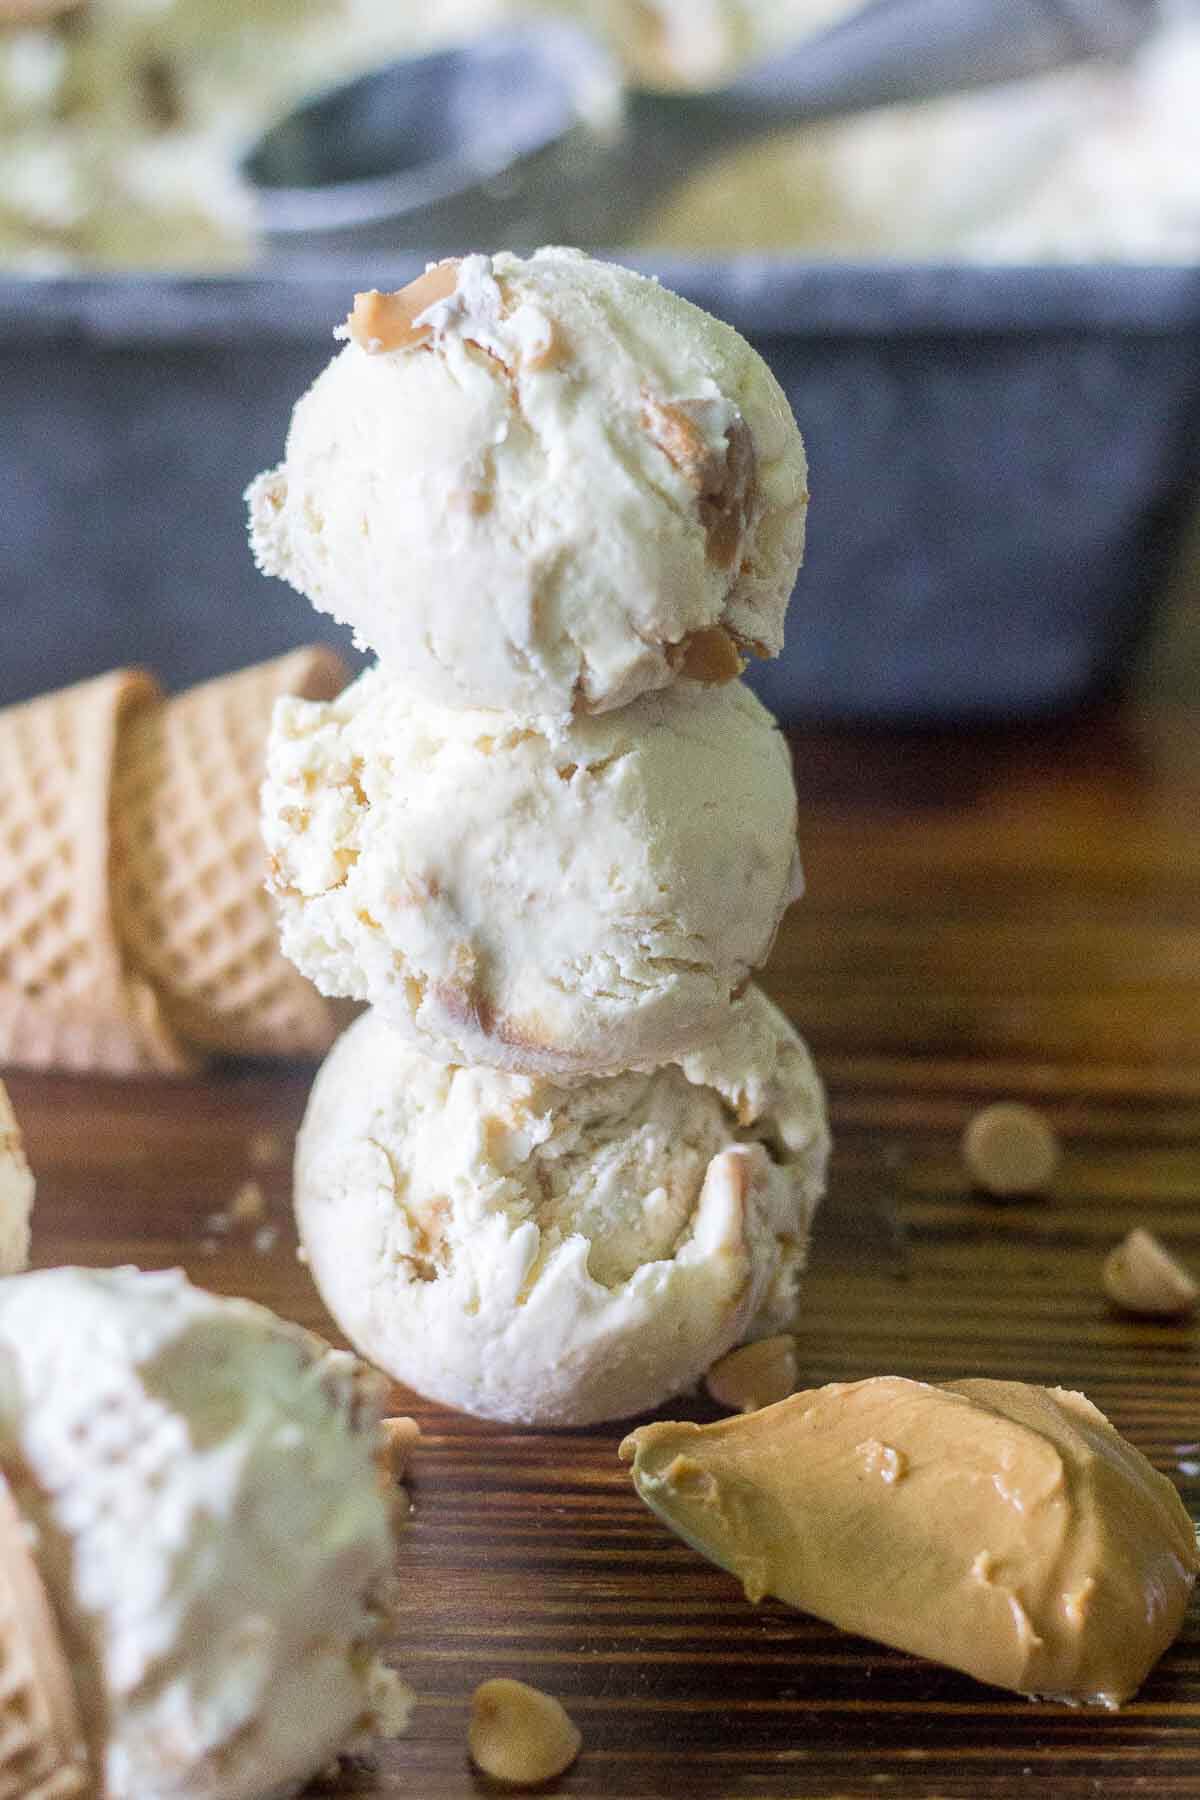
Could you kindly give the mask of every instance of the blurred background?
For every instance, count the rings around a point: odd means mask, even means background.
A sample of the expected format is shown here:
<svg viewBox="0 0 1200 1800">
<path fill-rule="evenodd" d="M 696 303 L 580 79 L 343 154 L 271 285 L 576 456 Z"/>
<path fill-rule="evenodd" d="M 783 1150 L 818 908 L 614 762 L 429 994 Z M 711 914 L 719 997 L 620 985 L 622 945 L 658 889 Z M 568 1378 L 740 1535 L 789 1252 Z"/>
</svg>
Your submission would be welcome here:
<svg viewBox="0 0 1200 1800">
<path fill-rule="evenodd" d="M 813 498 L 810 543 L 781 664 L 753 672 L 754 683 L 781 716 L 905 721 L 1034 716 L 1125 687 L 1183 699 L 1200 690 L 1200 0 L 1145 0 L 1148 28 L 1133 49 L 935 97 L 831 112 L 808 87 L 792 119 L 776 100 L 760 134 L 724 150 L 705 139 L 704 99 L 754 68 L 844 43 L 856 18 L 892 13 L 901 89 L 919 87 L 939 9 L 898 0 L 525 0 L 0 0 L 0 703 L 128 661 L 148 663 L 173 687 L 339 629 L 253 569 L 245 544 L 240 491 L 255 472 L 279 459 L 292 403 L 326 360 L 355 287 L 398 285 L 420 269 L 430 246 L 402 222 L 347 237 L 269 236 L 241 163 L 250 145 L 291 107 L 329 84 L 518 24 L 578 26 L 598 48 L 571 96 L 594 187 L 609 183 L 598 251 L 657 274 L 749 335 L 783 380 L 810 447 Z M 629 129 L 631 96 L 656 93 L 695 124 L 640 171 L 610 152 Z M 520 92 L 491 85 L 496 129 L 519 123 Z M 1031 6 L 996 0 L 990 11 L 1025 31 Z M 1085 34 L 1090 0 L 1072 0 L 1060 13 Z M 511 220 L 501 182 L 491 194 L 498 226 Z M 457 248 L 534 247 L 500 237 Z M 983 18 L 987 5 L 960 0 L 960 18 Z"/>
</svg>

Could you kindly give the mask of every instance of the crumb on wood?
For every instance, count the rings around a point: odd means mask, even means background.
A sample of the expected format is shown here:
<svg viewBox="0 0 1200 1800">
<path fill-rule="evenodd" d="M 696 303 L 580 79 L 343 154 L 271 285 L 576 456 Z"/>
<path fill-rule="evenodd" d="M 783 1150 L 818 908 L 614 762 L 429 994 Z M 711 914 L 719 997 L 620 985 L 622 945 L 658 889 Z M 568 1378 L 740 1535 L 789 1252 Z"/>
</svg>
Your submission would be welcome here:
<svg viewBox="0 0 1200 1800">
<path fill-rule="evenodd" d="M 247 1142 L 247 1158 L 252 1167 L 263 1169 L 276 1167 L 286 1159 L 286 1142 L 280 1133 L 267 1129 L 253 1131 Z"/>
<path fill-rule="evenodd" d="M 409 1416 L 393 1416 L 382 1419 L 381 1428 L 384 1436 L 385 1450 L 391 1475 L 397 1481 L 403 1480 L 409 1469 L 413 1448 L 422 1435 L 416 1420 Z"/>
<path fill-rule="evenodd" d="M 231 1219 L 239 1223 L 255 1222 L 263 1218 L 267 1210 L 265 1195 L 259 1182 L 254 1179 L 249 1179 L 240 1184 L 235 1192 L 231 1203 L 230 1214 Z"/>
</svg>

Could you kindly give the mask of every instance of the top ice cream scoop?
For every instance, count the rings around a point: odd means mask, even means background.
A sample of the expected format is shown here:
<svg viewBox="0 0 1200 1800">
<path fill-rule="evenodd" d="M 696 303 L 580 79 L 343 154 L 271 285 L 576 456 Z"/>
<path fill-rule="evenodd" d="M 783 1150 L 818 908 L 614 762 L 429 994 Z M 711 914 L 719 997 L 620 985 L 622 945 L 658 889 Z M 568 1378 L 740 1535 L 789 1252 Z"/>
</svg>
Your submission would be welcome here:
<svg viewBox="0 0 1200 1800">
<path fill-rule="evenodd" d="M 445 705 L 496 709 L 527 717 L 606 711 L 671 683 L 680 671 L 712 680 L 737 675 L 744 654 L 776 655 L 782 647 L 784 613 L 802 555 L 807 494 L 804 447 L 785 397 L 766 365 L 736 331 L 643 276 L 565 249 L 542 249 L 527 261 L 506 253 L 439 263 L 396 295 L 360 294 L 346 329 L 349 341 L 295 407 L 284 461 L 249 488 L 251 543 L 262 570 L 288 579 L 318 607 L 349 624 L 389 671 Z"/>
</svg>

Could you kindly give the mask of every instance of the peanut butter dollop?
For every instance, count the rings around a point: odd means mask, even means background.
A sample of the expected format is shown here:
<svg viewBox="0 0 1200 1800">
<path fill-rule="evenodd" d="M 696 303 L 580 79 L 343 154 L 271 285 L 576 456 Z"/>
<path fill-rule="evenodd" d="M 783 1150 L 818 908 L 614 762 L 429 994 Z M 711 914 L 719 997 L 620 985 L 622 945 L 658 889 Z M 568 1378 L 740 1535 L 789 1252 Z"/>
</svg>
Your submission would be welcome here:
<svg viewBox="0 0 1200 1800">
<path fill-rule="evenodd" d="M 771 1595 L 856 1633 L 949 1665 L 986 1682 L 1034 1696 L 1115 1706 L 1132 1695 L 1179 1630 L 1198 1567 L 1195 1530 L 1176 1491 L 1081 1393 L 992 1380 L 965 1380 L 936 1386 L 897 1377 L 882 1377 L 799 1393 L 763 1410 L 705 1425 L 660 1422 L 636 1429 L 620 1446 L 640 1497 L 695 1549 L 740 1577 L 751 1601 Z"/>
</svg>

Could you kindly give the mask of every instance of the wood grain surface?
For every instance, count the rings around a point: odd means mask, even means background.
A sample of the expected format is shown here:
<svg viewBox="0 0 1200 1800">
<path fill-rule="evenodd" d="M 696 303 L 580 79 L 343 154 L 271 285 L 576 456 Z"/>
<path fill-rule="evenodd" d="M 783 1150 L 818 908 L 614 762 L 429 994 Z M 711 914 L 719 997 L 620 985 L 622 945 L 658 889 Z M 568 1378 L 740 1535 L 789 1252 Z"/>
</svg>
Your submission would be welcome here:
<svg viewBox="0 0 1200 1800">
<path fill-rule="evenodd" d="M 984 1373 L 1082 1387 L 1200 1509 L 1200 1327 L 1132 1324 L 1108 1311 L 1098 1281 L 1103 1253 L 1135 1221 L 1151 1226 L 1200 1270 L 1200 713 L 1130 709 L 983 735 L 806 732 L 795 739 L 809 894 L 785 924 L 766 982 L 809 1037 L 828 1081 L 836 1133 L 835 1159 L 798 1331 L 805 1384 L 893 1371 L 930 1378 Z M 476 1682 L 495 1674 L 519 1675 L 560 1695 L 584 1732 L 582 1757 L 550 1792 L 615 1800 L 765 1800 L 769 1797 L 1071 1800 L 1200 1794 L 1200 1619 L 1195 1615 L 1138 1698 L 1115 1715 L 1030 1703 L 836 1631 L 771 1601 L 751 1608 L 733 1580 L 693 1556 L 641 1507 L 615 1454 L 621 1427 L 549 1435 L 486 1426 L 396 1393 L 426 1433 L 415 1458 L 414 1517 L 401 1557 L 405 1602 L 393 1656 L 421 1697 L 411 1735 L 319 1781 L 313 1793 L 446 1800 L 493 1791 L 465 1762 L 466 1702 Z M 290 1147 L 311 1072 L 224 1068 L 199 1081 L 122 1083 L 13 1076 L 9 1083 L 39 1179 L 36 1262 L 182 1264 L 198 1282 L 250 1295 L 307 1324 L 329 1329 L 296 1250 L 288 1213 Z M 1046 1109 L 1066 1147 L 1051 1193 L 1036 1202 L 997 1204 L 969 1191 L 956 1144 L 972 1111 L 993 1098 L 1022 1098 Z M 230 1219 L 235 1193 L 257 1181 L 268 1210 L 265 1222 Z M 713 1417 L 695 1397 L 667 1412 Z"/>
</svg>

